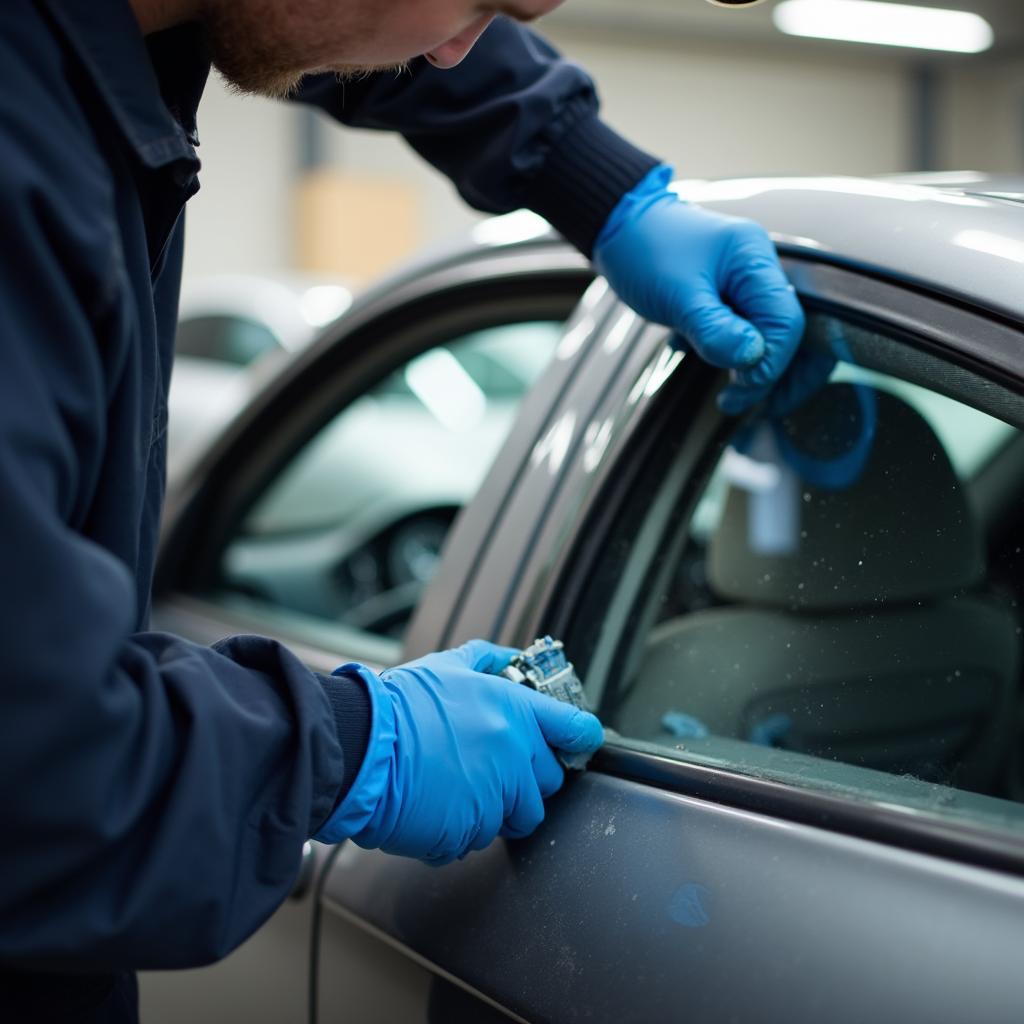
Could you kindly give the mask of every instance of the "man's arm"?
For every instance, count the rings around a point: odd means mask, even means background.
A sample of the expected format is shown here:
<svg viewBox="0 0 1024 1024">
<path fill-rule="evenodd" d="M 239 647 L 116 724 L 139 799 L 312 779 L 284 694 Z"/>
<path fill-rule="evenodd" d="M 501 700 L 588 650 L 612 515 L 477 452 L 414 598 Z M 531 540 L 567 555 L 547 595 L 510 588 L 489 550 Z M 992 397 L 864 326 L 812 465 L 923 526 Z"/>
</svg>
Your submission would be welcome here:
<svg viewBox="0 0 1024 1024">
<path fill-rule="evenodd" d="M 691 349 L 712 365 L 734 372 L 719 400 L 722 410 L 735 414 L 766 398 L 789 365 L 804 331 L 804 317 L 766 232 L 753 223 L 717 214 L 681 201 L 670 188 L 672 170 L 619 136 L 599 119 L 597 94 L 589 77 L 525 27 L 499 17 L 457 68 L 440 71 L 420 57 L 405 76 L 385 73 L 342 86 L 333 76 L 309 78 L 296 98 L 316 104 L 346 124 L 399 131 L 421 155 L 452 179 L 467 202 L 485 211 L 502 212 L 525 206 L 542 215 L 584 254 L 591 257 L 618 295 L 644 318 L 673 328 L 677 345 Z"/>
<path fill-rule="evenodd" d="M 41 84 L 32 60 L 5 47 L 7 89 L 0 101 L 0 729 L 0 963 L 48 969 L 193 966 L 222 956 L 252 932 L 287 896 L 298 868 L 302 844 L 327 819 L 358 766 L 369 722 L 365 691 L 356 680 L 318 678 L 278 644 L 259 638 L 235 638 L 208 649 L 162 634 L 136 634 L 136 586 L 125 564 L 85 537 L 94 490 L 118 488 L 118 481 L 99 478 L 97 453 L 107 443 L 107 407 L 120 386 L 121 352 L 139 341 L 118 313 L 126 275 L 105 168 L 66 95 Z M 148 431 L 139 441 L 140 459 L 128 472 L 145 472 Z M 357 736 L 343 743 L 337 730 L 350 725 Z M 65 186 L 70 160 L 76 184 L 71 196 Z"/>
<path fill-rule="evenodd" d="M 457 69 L 440 70 L 418 57 L 407 74 L 381 73 L 342 84 L 332 74 L 307 78 L 296 99 L 320 107 L 336 119 L 351 126 L 391 130 L 402 134 L 417 152 L 451 179 L 467 202 L 478 209 L 499 214 L 526 206 L 542 215 L 588 256 L 597 236 L 619 200 L 659 162 L 603 125 L 598 115 L 599 102 L 592 80 L 581 68 L 565 60 L 537 34 L 504 18 L 497 19 Z"/>
</svg>

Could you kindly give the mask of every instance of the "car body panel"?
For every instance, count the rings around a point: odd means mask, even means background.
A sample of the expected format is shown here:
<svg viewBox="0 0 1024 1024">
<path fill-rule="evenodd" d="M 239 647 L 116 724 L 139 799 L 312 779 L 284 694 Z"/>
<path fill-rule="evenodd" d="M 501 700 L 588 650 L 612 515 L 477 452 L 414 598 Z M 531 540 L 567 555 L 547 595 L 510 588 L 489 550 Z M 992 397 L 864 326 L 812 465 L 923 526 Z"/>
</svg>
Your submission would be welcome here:
<svg viewBox="0 0 1024 1024">
<path fill-rule="evenodd" d="M 1024 318 L 1024 291 L 1019 286 L 1024 267 L 1024 205 L 987 194 L 987 177 L 965 185 L 951 184 L 949 188 L 911 184 L 891 180 L 835 177 L 816 179 L 744 179 L 678 185 L 683 197 L 724 213 L 755 219 L 767 228 L 782 251 L 855 267 L 936 292 L 1018 319 Z M 994 180 L 991 187 L 1005 194 L 1012 187 L 1007 180 Z"/>
<path fill-rule="evenodd" d="M 1024 880 L 687 797 L 590 772 L 550 803 L 547 821 L 531 839 L 514 843 L 500 842 L 460 863 L 441 869 L 347 847 L 335 861 L 324 892 L 328 908 L 369 927 L 531 1023 L 786 1020 L 798 1022 L 889 1020 L 946 1022 L 1018 1020 L 1024 1001 L 1024 977 L 1018 969 L 1024 907 Z"/>
</svg>

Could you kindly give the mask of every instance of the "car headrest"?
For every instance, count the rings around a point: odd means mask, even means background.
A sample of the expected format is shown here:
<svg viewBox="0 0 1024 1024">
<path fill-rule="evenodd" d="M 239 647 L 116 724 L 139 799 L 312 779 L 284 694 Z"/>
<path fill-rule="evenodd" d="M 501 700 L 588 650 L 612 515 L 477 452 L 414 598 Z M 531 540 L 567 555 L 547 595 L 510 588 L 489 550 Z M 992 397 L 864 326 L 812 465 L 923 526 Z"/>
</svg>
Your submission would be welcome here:
<svg viewBox="0 0 1024 1024">
<path fill-rule="evenodd" d="M 872 607 L 935 599 L 976 585 L 986 577 L 981 539 L 964 491 L 936 434 L 918 412 L 893 394 L 844 383 L 832 383 L 785 422 L 784 435 L 822 456 L 856 414 L 859 398 L 870 395 L 873 435 L 854 476 L 839 485 L 807 482 L 794 467 L 800 460 L 782 458 L 778 436 L 765 426 L 756 437 L 749 459 L 732 454 L 734 462 L 722 518 L 709 543 L 709 581 L 714 592 L 725 598 L 766 607 L 813 611 Z M 835 452 L 837 464 L 843 461 L 843 452 Z"/>
</svg>

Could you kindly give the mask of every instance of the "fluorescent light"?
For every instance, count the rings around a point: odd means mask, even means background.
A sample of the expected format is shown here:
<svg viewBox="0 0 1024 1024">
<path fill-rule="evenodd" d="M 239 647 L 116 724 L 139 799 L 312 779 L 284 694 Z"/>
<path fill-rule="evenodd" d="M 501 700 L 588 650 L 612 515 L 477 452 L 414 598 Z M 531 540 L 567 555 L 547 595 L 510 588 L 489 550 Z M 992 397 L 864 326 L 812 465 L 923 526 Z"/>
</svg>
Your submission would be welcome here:
<svg viewBox="0 0 1024 1024">
<path fill-rule="evenodd" d="M 784 0 L 773 10 L 773 21 L 780 31 L 792 35 L 874 44 L 968 53 L 975 53 L 990 49 L 994 40 L 994 33 L 988 22 L 977 14 L 963 11 L 929 8 L 868 0 Z"/>
</svg>

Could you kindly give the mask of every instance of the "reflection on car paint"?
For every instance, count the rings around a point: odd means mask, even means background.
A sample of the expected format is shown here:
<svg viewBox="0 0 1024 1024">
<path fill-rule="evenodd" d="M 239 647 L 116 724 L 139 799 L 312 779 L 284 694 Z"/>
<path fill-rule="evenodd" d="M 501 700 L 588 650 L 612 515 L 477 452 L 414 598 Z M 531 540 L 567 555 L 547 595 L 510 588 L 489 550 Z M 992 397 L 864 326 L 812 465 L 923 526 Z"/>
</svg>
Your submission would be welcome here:
<svg viewBox="0 0 1024 1024">
<path fill-rule="evenodd" d="M 606 331 L 602 345 L 603 351 L 611 355 L 620 349 L 633 328 L 639 324 L 640 320 L 636 313 L 627 308 L 623 308 L 612 327 Z"/>
<path fill-rule="evenodd" d="M 556 475 L 560 470 L 571 446 L 576 425 L 576 411 L 570 410 L 560 416 L 535 445 L 532 456 L 532 464 L 539 468 L 545 463 L 548 463 L 551 474 Z"/>
<path fill-rule="evenodd" d="M 642 399 L 653 397 L 670 377 L 683 360 L 685 354 L 678 349 L 666 344 L 658 353 L 654 360 L 646 366 L 644 370 L 637 380 L 627 399 L 628 405 L 634 405 Z"/>
</svg>

